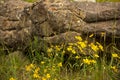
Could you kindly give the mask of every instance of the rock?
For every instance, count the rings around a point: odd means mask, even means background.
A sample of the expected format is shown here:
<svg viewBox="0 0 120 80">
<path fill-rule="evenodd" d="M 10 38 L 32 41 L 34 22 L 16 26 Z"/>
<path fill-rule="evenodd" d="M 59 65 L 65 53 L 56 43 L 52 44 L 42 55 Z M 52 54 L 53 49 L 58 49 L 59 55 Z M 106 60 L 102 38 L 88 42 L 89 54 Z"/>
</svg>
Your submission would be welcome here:
<svg viewBox="0 0 120 80">
<path fill-rule="evenodd" d="M 111 35 L 115 35 L 113 36 L 117 38 L 118 37 L 120 37 L 119 33 L 120 35 L 120 20 L 115 20 L 117 21 L 109 21 L 101 22 L 91 23 L 87 23 L 86 25 L 79 27 L 80 26 L 76 27 L 73 27 L 70 29 L 76 32 L 80 32 L 84 34 L 84 33 L 88 34 L 92 34 L 92 33 L 96 35 L 101 35 L 103 33 L 107 34 L 106 35 L 106 37 L 111 37 Z"/>
<path fill-rule="evenodd" d="M 23 10 L 25 6 L 30 6 L 31 4 L 24 2 L 20 0 L 8 0 L 10 1 L 5 1 L 5 3 L 1 4 L 0 7 L 0 43 L 6 45 L 10 47 L 8 48 L 16 48 L 21 47 L 25 44 L 22 43 L 26 43 L 26 39 L 28 41 L 29 36 L 30 38 L 30 27 L 27 27 L 30 25 L 32 25 L 29 20 L 27 22 L 26 20 L 27 26 L 23 26 L 23 25 L 26 25 L 21 23 L 20 18 L 21 13 Z"/>
<path fill-rule="evenodd" d="M 70 2 L 66 0 L 64 1 L 59 1 L 59 0 L 56 2 L 52 1 L 42 0 L 38 2 L 32 4 L 19 0 L 10 0 L 0 5 L 0 43 L 4 44 L 14 49 L 14 47 L 17 49 L 22 48 L 22 49 L 29 44 L 29 42 L 33 40 L 35 36 L 48 42 L 55 44 L 65 42 L 74 42 L 74 36 L 79 35 L 90 34 L 94 33 L 95 35 L 99 37 L 103 32 L 106 33 L 106 38 L 108 37 L 112 38 L 111 34 L 112 35 L 119 39 L 120 37 L 120 8 L 120 3 L 108 3 L 110 2 L 104 3 L 82 2 Z M 14 5 L 13 3 L 14 1 Z"/>
<path fill-rule="evenodd" d="M 21 0 L 8 0 L 4 2 L 5 3 L 1 5 L 0 8 L 0 16 L 2 16 L 6 17 L 10 20 L 14 21 L 19 20 L 19 13 L 23 10 L 25 6 L 29 6 L 32 4 L 25 2 L 24 2 Z"/>
<path fill-rule="evenodd" d="M 81 3 L 78 2 L 76 3 L 74 3 L 70 4 L 70 9 L 72 12 L 76 12 L 76 15 L 81 18 L 86 22 L 95 22 L 104 21 L 111 20 L 120 19 L 120 3 L 116 2 L 118 3 L 113 3 L 115 4 L 108 2 L 110 3 L 105 2 L 107 3 L 95 3 L 87 2 L 89 3 L 85 2 L 79 2 Z M 71 7 L 72 5 L 72 9 Z"/>
<path fill-rule="evenodd" d="M 50 37 L 44 37 L 44 40 L 49 43 L 52 44 L 61 44 L 65 43 L 74 42 L 76 41 L 75 36 L 81 36 L 81 34 L 76 32 L 71 31 L 73 32 L 69 31 L 64 33 L 63 33 L 59 35 L 57 35 Z"/>
</svg>

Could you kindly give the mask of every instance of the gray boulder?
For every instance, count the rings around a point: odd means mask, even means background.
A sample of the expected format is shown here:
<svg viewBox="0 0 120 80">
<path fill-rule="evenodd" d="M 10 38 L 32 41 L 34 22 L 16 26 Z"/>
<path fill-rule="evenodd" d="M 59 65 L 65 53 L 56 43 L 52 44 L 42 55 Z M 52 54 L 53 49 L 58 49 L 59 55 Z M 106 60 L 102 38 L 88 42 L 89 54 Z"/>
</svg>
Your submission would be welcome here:
<svg viewBox="0 0 120 80">
<path fill-rule="evenodd" d="M 20 17 L 22 11 L 24 10 L 24 7 L 32 5 L 29 3 L 27 3 L 20 0 L 9 0 L 7 1 L 3 2 L 5 3 L 0 4 L 0 42 L 2 45 L 6 45 L 12 48 L 15 47 L 13 48 L 17 48 L 21 46 L 22 47 L 29 39 L 28 40 L 30 33 L 30 29 L 31 29 L 29 25 L 32 25 L 30 21 L 29 20 L 24 23 L 28 24 L 26 26 L 22 26 L 25 25 L 20 19 L 21 15 Z"/>
<path fill-rule="evenodd" d="M 88 35 L 93 33 L 97 36 L 100 37 L 102 32 L 106 33 L 106 37 L 112 38 L 111 34 L 112 35 L 114 35 L 114 37 L 119 39 L 120 37 L 120 7 L 120 3 L 108 3 L 110 2 L 104 3 L 82 2 L 70 2 L 66 0 L 67 1 L 60 2 L 62 1 L 54 2 L 47 2 L 46 0 L 42 0 L 38 2 L 32 4 L 19 0 L 10 0 L 0 5 L 0 41 L 1 43 L 11 47 L 16 47 L 17 48 L 26 47 L 22 45 L 28 45 L 30 41 L 32 41 L 34 37 L 35 36 L 48 42 L 54 44 L 66 42 L 73 42 L 74 40 L 74 36 L 78 35 L 82 35 L 81 36 L 85 34 Z"/>
</svg>

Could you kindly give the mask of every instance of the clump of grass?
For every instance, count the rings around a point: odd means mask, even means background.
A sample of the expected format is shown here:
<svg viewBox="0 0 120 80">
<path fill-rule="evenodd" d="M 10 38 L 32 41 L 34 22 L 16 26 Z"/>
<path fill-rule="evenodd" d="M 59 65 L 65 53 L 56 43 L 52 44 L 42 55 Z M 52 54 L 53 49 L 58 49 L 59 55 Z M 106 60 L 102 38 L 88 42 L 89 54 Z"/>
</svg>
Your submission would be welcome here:
<svg viewBox="0 0 120 80">
<path fill-rule="evenodd" d="M 16 80 L 16 79 L 20 80 L 24 80 L 24 73 L 23 75 L 24 71 L 23 68 L 24 70 L 23 66 L 24 67 L 26 63 L 29 63 L 29 59 L 26 58 L 21 52 L 17 51 L 12 53 L 5 55 L 7 54 L 1 54 L 0 57 L 1 61 L 0 59 L 0 79 L 3 80 L 10 80 L 8 79 L 12 80 Z"/>
<path fill-rule="evenodd" d="M 95 41 L 89 42 L 87 40 L 83 40 L 81 36 L 75 36 L 75 37 L 77 41 L 74 43 L 69 43 L 58 45 L 53 45 L 47 46 L 44 41 L 40 41 L 40 43 L 36 37 L 35 37 L 34 41 L 30 45 L 30 47 L 28 53 L 29 58 L 30 62 L 29 61 L 23 65 L 23 61 L 22 63 L 20 62 L 21 60 L 15 56 L 10 57 L 10 59 L 6 60 L 5 59 L 6 56 L 1 58 L 2 59 L 0 69 L 0 78 L 4 80 L 88 80 L 86 79 L 93 80 L 113 80 L 120 79 L 118 75 L 119 71 L 120 60 L 120 56 L 118 53 L 120 52 L 117 48 L 112 46 L 114 48 L 109 52 L 111 53 L 111 57 L 108 62 L 105 55 L 103 56 L 102 57 L 98 54 L 100 53 L 104 53 L 105 54 L 105 46 L 103 47 L 100 43 Z M 88 37 L 92 39 L 93 34 Z M 4 64 L 3 61 L 6 61 Z M 22 64 L 22 68 L 21 66 Z"/>
<path fill-rule="evenodd" d="M 31 2 L 33 2 L 31 3 L 38 1 L 36 0 L 25 0 L 23 1 Z"/>
<path fill-rule="evenodd" d="M 103 56 L 104 58 L 103 58 L 98 54 L 101 53 L 101 52 L 105 54 L 104 48 L 99 42 L 94 42 L 96 41 L 90 42 L 86 41 L 88 40 L 84 40 L 79 36 L 75 36 L 75 37 L 77 41 L 78 42 L 65 44 L 59 45 L 51 45 L 50 47 L 46 47 L 44 53 L 39 53 L 38 50 L 33 50 L 35 51 L 34 54 L 33 58 L 34 64 L 37 60 L 37 68 L 41 69 L 39 70 L 41 71 L 36 74 L 36 78 L 45 79 L 47 79 L 46 75 L 49 74 L 49 79 L 51 80 L 58 79 L 73 79 L 77 80 L 81 79 L 84 80 L 88 79 L 93 80 L 110 79 L 114 79 L 117 78 L 113 76 L 118 73 L 119 63 L 119 58 L 120 58 L 118 54 L 117 53 L 113 53 L 114 51 L 110 54 L 112 55 L 108 63 L 107 59 L 105 59 L 105 55 Z M 33 80 L 35 76 L 35 72 L 34 74 L 36 68 L 32 68 L 34 69 L 30 72 L 31 76 L 30 76 Z M 78 77 L 72 77 L 69 75 L 75 75 Z M 91 38 L 92 38 L 93 34 L 88 37 Z M 61 76 L 63 73 L 65 77 Z M 36 45 L 37 39 L 34 39 L 36 40 L 35 43 Z M 47 72 L 47 73 L 44 72 L 48 71 Z M 29 64 L 28 67 L 29 69 Z M 38 59 L 39 58 L 41 59 Z M 58 77 L 55 77 L 56 76 Z"/>
</svg>

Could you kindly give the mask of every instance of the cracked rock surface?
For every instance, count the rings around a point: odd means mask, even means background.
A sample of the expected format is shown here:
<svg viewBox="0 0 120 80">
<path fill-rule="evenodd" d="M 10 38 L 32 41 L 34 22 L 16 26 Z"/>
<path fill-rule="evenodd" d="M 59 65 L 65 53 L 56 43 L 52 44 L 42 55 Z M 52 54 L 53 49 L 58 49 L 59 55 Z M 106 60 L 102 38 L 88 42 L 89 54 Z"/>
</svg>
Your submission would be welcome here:
<svg viewBox="0 0 120 80">
<path fill-rule="evenodd" d="M 110 2 L 104 3 L 82 2 L 75 2 L 63 1 L 53 2 L 55 1 L 50 2 L 46 0 L 42 0 L 33 4 L 29 3 L 19 0 L 10 0 L 6 2 L 1 4 L 0 5 L 0 42 L 10 47 L 15 47 L 16 45 L 16 48 L 23 47 L 25 47 L 22 45 L 26 45 L 30 43 L 28 42 L 35 37 L 33 36 L 36 36 L 47 41 L 48 42 L 55 44 L 57 43 L 68 42 L 73 42 L 75 41 L 74 36 L 79 35 L 90 34 L 94 33 L 96 36 L 100 36 L 102 32 L 103 33 L 106 33 L 106 37 L 110 37 L 110 39 L 114 33 L 115 38 L 116 38 L 120 39 L 120 3 L 108 3 Z"/>
<path fill-rule="evenodd" d="M 28 35 L 29 33 L 30 35 L 30 27 L 27 27 L 32 23 L 29 21 L 27 21 L 26 24 L 30 24 L 27 26 L 22 26 L 25 24 L 21 24 L 20 16 L 22 11 L 25 9 L 23 8 L 29 6 L 32 4 L 24 2 L 20 0 L 9 0 L 7 1 L 6 1 L 1 4 L 0 5 L 0 43 L 4 45 L 6 45 L 12 48 L 13 47 L 15 48 L 19 46 L 19 47 L 22 46 L 23 46 L 24 42 L 25 44 L 28 38 L 29 38 Z"/>
</svg>

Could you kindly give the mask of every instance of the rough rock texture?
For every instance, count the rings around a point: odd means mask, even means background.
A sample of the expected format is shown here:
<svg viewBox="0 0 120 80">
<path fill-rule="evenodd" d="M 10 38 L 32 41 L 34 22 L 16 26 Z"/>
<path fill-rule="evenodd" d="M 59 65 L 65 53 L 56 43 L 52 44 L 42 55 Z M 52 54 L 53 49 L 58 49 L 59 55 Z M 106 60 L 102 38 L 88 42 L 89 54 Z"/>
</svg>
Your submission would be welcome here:
<svg viewBox="0 0 120 80">
<path fill-rule="evenodd" d="M 17 46 L 16 48 L 22 47 L 22 45 L 27 45 L 27 43 L 29 43 L 34 36 L 36 36 L 47 41 L 48 42 L 53 43 L 72 42 L 74 41 L 74 36 L 77 35 L 91 34 L 93 33 L 97 36 L 101 36 L 102 33 L 105 33 L 106 39 L 107 37 L 112 38 L 111 34 L 112 35 L 114 35 L 114 37 L 120 39 L 120 3 L 103 3 L 83 2 L 70 2 L 66 0 L 67 1 L 50 2 L 46 0 L 42 0 L 39 2 L 34 3 L 32 4 L 24 2 L 20 0 L 10 0 L 1 5 L 0 3 L 0 42 L 8 46 L 13 47 Z"/>
<path fill-rule="evenodd" d="M 69 7 L 71 8 L 70 9 L 74 11 L 75 10 L 76 10 L 78 14 L 78 11 L 83 11 L 84 13 L 83 12 L 84 16 L 83 17 L 79 16 L 81 18 L 86 22 L 94 22 L 105 21 L 109 20 L 118 19 L 120 18 L 120 8 L 118 7 L 120 7 L 119 3 L 92 3 L 88 2 L 90 3 L 83 2 L 82 4 L 80 3 L 76 3 L 70 4 L 74 7 L 76 7 L 74 8 Z M 77 10 L 76 8 L 77 7 Z"/>
<path fill-rule="evenodd" d="M 16 48 L 17 47 L 23 46 L 24 42 L 25 44 L 28 39 L 28 37 L 27 37 L 30 32 L 31 31 L 26 31 L 30 29 L 30 25 L 29 27 L 30 23 L 28 23 L 29 25 L 27 26 L 22 26 L 26 24 L 24 24 L 21 24 L 20 15 L 24 8 L 24 7 L 32 5 L 29 3 L 27 3 L 20 0 L 7 0 L 9 1 L 2 2 L 0 5 L 0 43 L 2 43 L 2 45 L 7 45 L 7 46 Z M 29 21 L 25 22 L 27 23 Z"/>
</svg>

